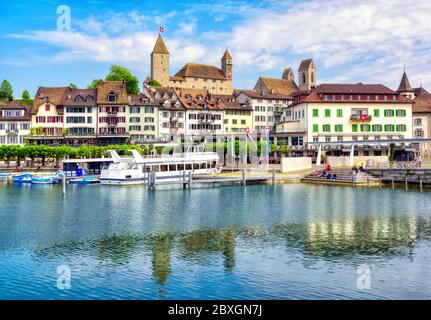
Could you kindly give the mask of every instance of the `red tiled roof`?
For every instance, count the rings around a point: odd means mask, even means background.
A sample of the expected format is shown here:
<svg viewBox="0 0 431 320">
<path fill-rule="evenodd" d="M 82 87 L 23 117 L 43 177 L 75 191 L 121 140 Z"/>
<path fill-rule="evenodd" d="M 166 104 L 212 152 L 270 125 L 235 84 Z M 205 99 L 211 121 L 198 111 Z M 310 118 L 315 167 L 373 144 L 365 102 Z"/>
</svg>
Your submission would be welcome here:
<svg viewBox="0 0 431 320">
<path fill-rule="evenodd" d="M 31 121 L 31 110 L 32 106 L 27 105 L 23 105 L 17 101 L 13 100 L 6 105 L 0 105 L 0 121 Z M 24 115 L 21 117 L 12 117 L 2 116 L 3 114 L 3 110 L 24 110 Z"/>
</svg>

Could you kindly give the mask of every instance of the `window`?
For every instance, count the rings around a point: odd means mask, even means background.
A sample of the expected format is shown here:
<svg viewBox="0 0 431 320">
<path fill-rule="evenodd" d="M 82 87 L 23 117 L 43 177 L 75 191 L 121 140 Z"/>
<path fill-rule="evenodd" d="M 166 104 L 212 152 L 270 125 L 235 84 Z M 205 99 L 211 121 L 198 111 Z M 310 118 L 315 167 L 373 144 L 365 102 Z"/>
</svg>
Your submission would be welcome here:
<svg viewBox="0 0 431 320">
<path fill-rule="evenodd" d="M 116 94 L 111 92 L 112 93 L 108 94 L 108 101 L 111 102 L 115 102 L 116 100 Z"/>
<path fill-rule="evenodd" d="M 390 132 L 394 131 L 394 125 L 385 125 L 384 127 L 384 131 L 388 131 Z"/>
<path fill-rule="evenodd" d="M 394 110 L 386 109 L 388 110 L 384 110 L 384 116 L 387 117 L 393 117 L 394 115 Z"/>
<path fill-rule="evenodd" d="M 370 125 L 366 124 L 361 124 L 361 131 L 364 132 L 369 132 L 370 130 Z"/>
<path fill-rule="evenodd" d="M 50 111 L 50 104 L 46 104 L 45 107 L 45 111 L 48 111 L 46 112 Z"/>
<path fill-rule="evenodd" d="M 341 109 L 337 109 L 337 117 L 342 117 L 343 115 L 343 110 Z"/>
<path fill-rule="evenodd" d="M 336 125 L 335 126 L 335 132 L 343 132 L 343 126 L 340 124 Z"/>
<path fill-rule="evenodd" d="M 331 137 L 325 137 L 325 141 L 327 142 L 331 142 Z"/>
<path fill-rule="evenodd" d="M 327 125 L 323 125 L 322 127 L 322 131 L 325 132 L 330 132 L 330 126 L 328 123 Z"/>
<path fill-rule="evenodd" d="M 357 124 L 353 124 L 352 127 L 352 132 L 358 132 L 358 125 Z"/>
<path fill-rule="evenodd" d="M 396 115 L 399 117 L 405 117 L 406 115 L 406 110 L 400 109 L 396 111 Z"/>
<path fill-rule="evenodd" d="M 313 132 L 318 132 L 319 131 L 318 128 L 318 124 L 313 124 Z"/>
<path fill-rule="evenodd" d="M 416 129 L 415 132 L 415 137 L 424 137 L 424 130 L 420 129 Z"/>
<path fill-rule="evenodd" d="M 372 131 L 377 132 L 381 132 L 382 130 L 382 125 L 377 124 L 373 124 L 375 125 L 372 125 Z"/>
<path fill-rule="evenodd" d="M 241 122 L 242 125 L 245 125 L 246 124 L 246 120 L 242 119 Z"/>
<path fill-rule="evenodd" d="M 313 117 L 318 117 L 318 109 L 313 109 Z"/>
<path fill-rule="evenodd" d="M 374 117 L 379 117 L 379 111 L 381 110 L 377 109 L 374 109 Z"/>
<path fill-rule="evenodd" d="M 325 117 L 330 117 L 331 116 L 331 112 L 330 111 L 332 110 L 328 109 L 325 109 Z"/>
<path fill-rule="evenodd" d="M 405 132 L 406 130 L 406 125 L 402 124 L 400 124 L 396 126 L 396 131 Z"/>
<path fill-rule="evenodd" d="M 422 119 L 420 118 L 415 118 L 414 121 L 414 125 L 417 126 L 422 126 Z"/>
</svg>

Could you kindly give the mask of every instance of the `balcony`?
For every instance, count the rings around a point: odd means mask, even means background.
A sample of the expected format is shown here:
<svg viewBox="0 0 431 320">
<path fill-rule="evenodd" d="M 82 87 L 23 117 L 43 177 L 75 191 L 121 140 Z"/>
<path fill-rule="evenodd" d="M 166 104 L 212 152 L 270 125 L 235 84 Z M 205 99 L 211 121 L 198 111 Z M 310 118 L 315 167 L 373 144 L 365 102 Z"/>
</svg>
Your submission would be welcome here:
<svg viewBox="0 0 431 320">
<path fill-rule="evenodd" d="M 363 115 L 356 114 L 352 114 L 350 118 L 351 121 L 355 121 L 368 122 L 372 120 L 372 116 L 367 114 L 361 114 Z"/>
</svg>

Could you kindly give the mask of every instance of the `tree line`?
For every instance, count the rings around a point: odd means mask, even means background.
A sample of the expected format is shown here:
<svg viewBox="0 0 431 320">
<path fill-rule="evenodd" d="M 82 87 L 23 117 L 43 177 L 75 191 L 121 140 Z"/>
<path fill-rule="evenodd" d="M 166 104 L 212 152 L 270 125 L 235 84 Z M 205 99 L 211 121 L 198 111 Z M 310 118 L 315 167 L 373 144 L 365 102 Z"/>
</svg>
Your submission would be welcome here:
<svg viewBox="0 0 431 320">
<path fill-rule="evenodd" d="M 41 161 L 41 166 L 45 166 L 47 159 L 55 159 L 57 168 L 59 167 L 61 159 L 68 158 L 75 158 L 79 159 L 86 158 L 95 158 L 108 157 L 110 156 L 108 150 L 116 150 L 121 155 L 129 154 L 128 150 L 136 149 L 143 155 L 149 155 L 153 150 L 158 153 L 161 153 L 161 148 L 152 146 L 124 145 L 92 146 L 83 145 L 77 148 L 75 148 L 68 146 L 57 146 L 35 145 L 24 146 L 14 145 L 0 145 L 0 160 L 6 161 L 6 166 L 10 168 L 10 161 L 16 161 L 16 166 L 21 166 L 21 162 L 27 159 L 30 159 L 30 166 L 34 168 L 36 159 Z"/>
</svg>

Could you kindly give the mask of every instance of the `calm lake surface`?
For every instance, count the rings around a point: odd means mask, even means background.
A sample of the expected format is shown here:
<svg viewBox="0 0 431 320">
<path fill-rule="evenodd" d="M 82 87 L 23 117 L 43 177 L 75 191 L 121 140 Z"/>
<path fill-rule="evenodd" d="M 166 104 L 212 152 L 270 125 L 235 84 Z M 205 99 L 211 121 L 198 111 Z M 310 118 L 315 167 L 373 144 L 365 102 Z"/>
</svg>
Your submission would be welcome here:
<svg viewBox="0 0 431 320">
<path fill-rule="evenodd" d="M 146 187 L 68 186 L 67 196 L 62 197 L 60 186 L 0 184 L 0 299 L 260 299 L 431 299 L 431 192 L 305 185 L 299 184 L 268 186 L 227 187 L 183 190 L 166 190 L 148 191 Z M 67 265 L 71 273 L 70 289 L 62 290 L 57 287 L 57 267 Z M 370 271 L 370 289 L 358 289 L 358 266 L 366 266 Z"/>
</svg>

